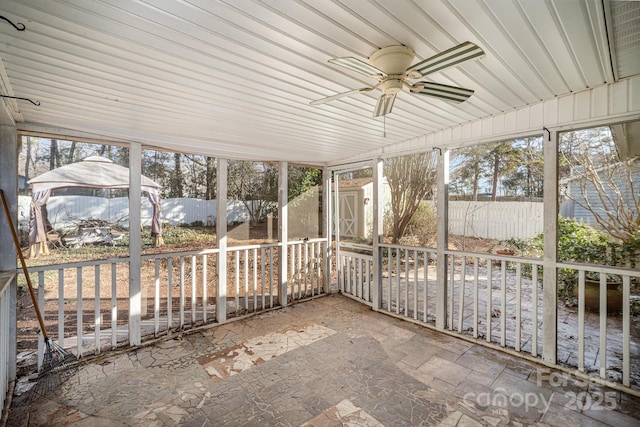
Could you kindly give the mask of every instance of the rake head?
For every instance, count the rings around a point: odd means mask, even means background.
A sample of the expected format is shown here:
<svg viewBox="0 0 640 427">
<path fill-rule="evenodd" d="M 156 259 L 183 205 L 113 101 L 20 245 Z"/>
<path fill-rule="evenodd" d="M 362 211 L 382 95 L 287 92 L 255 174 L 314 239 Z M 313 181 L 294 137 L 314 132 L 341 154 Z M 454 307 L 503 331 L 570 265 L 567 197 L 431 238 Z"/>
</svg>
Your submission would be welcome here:
<svg viewBox="0 0 640 427">
<path fill-rule="evenodd" d="M 46 347 L 43 359 L 42 367 L 38 373 L 38 377 L 36 385 L 32 389 L 32 398 L 39 396 L 44 396 L 49 392 L 54 390 L 70 378 L 77 372 L 78 366 L 77 359 L 75 355 L 67 351 L 50 339 L 46 337 L 45 342 Z"/>
<path fill-rule="evenodd" d="M 39 378 L 52 374 L 70 370 L 75 366 L 77 371 L 76 359 L 75 355 L 67 351 L 50 339 L 46 338 L 45 343 L 46 347 L 42 366 L 38 374 Z"/>
</svg>

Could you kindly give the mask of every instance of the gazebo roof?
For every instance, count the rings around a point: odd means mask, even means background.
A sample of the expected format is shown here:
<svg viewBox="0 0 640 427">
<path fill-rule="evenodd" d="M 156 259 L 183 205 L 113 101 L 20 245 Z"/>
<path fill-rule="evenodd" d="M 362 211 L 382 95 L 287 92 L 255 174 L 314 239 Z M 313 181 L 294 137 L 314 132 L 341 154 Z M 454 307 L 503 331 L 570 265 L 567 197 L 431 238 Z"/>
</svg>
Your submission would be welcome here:
<svg viewBox="0 0 640 427">
<path fill-rule="evenodd" d="M 109 159 L 98 156 L 91 156 L 86 158 L 82 161 L 63 166 L 40 175 L 34 178 L 29 181 L 32 187 L 34 193 L 50 189 L 65 188 L 72 187 L 126 189 L 129 188 L 129 169 L 115 164 Z M 157 191 L 161 186 L 147 177 L 142 176 L 142 191 Z"/>
</svg>

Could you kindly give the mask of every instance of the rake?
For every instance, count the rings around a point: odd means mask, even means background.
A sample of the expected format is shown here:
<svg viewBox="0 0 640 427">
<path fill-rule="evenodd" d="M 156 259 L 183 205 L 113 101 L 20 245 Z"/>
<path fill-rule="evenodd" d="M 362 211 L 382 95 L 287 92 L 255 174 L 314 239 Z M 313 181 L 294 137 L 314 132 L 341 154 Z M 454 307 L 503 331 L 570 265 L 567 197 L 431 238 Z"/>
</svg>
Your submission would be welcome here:
<svg viewBox="0 0 640 427">
<path fill-rule="evenodd" d="M 32 283 L 29 275 L 24 257 L 21 250 L 16 232 L 10 214 L 8 206 L 3 190 L 0 188 L 0 196 L 4 210 L 12 236 L 21 264 L 22 268 L 28 287 L 31 299 L 33 303 L 42 335 L 44 339 L 45 346 L 45 350 L 41 367 L 38 373 L 38 383 L 37 387 L 39 395 L 54 388 L 74 374 L 77 369 L 77 361 L 76 356 L 68 352 L 63 348 L 48 337 L 41 312 L 38 306 Z"/>
</svg>

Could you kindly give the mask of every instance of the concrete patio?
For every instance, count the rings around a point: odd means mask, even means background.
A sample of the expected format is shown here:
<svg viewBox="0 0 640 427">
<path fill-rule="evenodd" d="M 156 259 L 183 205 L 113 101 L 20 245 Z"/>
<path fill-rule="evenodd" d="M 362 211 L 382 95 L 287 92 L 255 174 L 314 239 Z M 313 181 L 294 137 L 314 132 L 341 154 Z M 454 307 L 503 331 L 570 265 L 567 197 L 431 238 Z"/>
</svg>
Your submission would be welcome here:
<svg viewBox="0 0 640 427">
<path fill-rule="evenodd" d="M 544 366 L 379 313 L 344 296 L 331 295 L 226 324 L 210 326 L 148 346 L 106 356 L 82 365 L 70 380 L 44 396 L 23 394 L 13 399 L 8 426 L 162 426 L 267 425 L 290 426 L 404 426 L 437 425 L 447 426 L 500 425 L 595 425 L 636 426 L 640 421 L 640 398 L 580 381 L 567 374 L 550 370 Z"/>
</svg>

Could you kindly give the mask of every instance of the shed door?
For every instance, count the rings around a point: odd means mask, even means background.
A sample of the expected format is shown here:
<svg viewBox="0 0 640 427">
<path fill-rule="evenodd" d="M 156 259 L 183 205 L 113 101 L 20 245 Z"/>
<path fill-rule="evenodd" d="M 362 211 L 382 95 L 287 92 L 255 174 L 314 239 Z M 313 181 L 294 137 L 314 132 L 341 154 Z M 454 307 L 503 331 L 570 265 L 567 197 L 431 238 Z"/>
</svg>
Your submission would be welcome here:
<svg viewBox="0 0 640 427">
<path fill-rule="evenodd" d="M 351 192 L 353 193 L 343 193 L 339 194 L 340 203 L 339 208 L 339 213 L 340 237 L 355 238 L 357 235 L 357 220 L 358 216 L 357 205 L 357 193 Z"/>
</svg>

